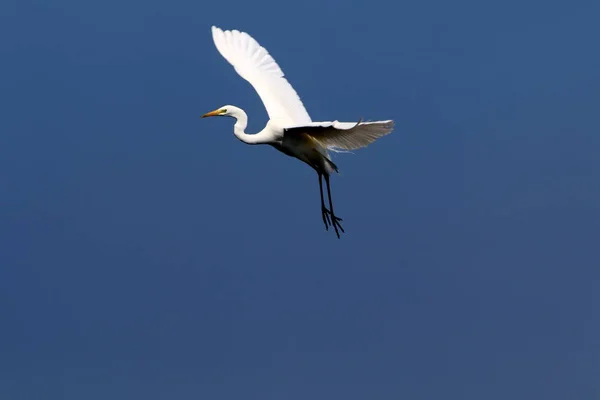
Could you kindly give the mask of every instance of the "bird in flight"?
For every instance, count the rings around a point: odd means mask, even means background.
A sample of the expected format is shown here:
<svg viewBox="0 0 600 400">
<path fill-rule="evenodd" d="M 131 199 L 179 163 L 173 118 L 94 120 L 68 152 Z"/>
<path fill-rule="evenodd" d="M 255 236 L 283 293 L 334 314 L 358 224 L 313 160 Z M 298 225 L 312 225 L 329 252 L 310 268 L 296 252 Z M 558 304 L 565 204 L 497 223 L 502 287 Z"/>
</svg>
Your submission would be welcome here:
<svg viewBox="0 0 600 400">
<path fill-rule="evenodd" d="M 347 122 L 332 121 L 328 122 L 313 122 L 299 97 L 272 56 L 249 34 L 235 30 L 223 30 L 213 26 L 212 31 L 213 40 L 218 51 L 234 68 L 237 73 L 254 87 L 265 106 L 269 119 L 264 129 L 254 135 L 245 133 L 248 120 L 247 114 L 237 106 L 227 105 L 202 115 L 202 118 L 214 116 L 227 116 L 235 119 L 234 134 L 238 139 L 247 144 L 254 145 L 264 144 L 269 145 L 289 156 L 299 159 L 314 169 L 318 176 L 321 201 L 321 215 L 326 231 L 332 226 L 338 238 L 343 230 L 340 219 L 334 212 L 330 183 L 330 175 L 339 170 L 330 158 L 329 151 L 352 150 L 364 147 L 392 131 L 395 123 L 391 120 Z M 325 203 L 323 189 L 323 178 L 326 184 L 329 209 Z"/>
</svg>

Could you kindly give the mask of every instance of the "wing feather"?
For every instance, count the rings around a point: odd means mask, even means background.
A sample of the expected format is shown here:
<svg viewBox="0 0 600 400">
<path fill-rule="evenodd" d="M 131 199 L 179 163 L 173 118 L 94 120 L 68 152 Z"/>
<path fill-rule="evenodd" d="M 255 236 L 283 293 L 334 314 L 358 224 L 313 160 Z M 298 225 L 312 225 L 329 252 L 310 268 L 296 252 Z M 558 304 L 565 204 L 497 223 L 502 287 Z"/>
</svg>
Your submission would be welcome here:
<svg viewBox="0 0 600 400">
<path fill-rule="evenodd" d="M 353 150 L 365 147 L 380 138 L 392 132 L 394 125 L 394 120 L 384 120 L 386 121 L 352 122 L 341 122 L 337 121 L 329 122 L 318 122 L 286 129 L 285 133 L 290 135 L 301 134 L 305 134 L 311 137 L 327 148 L 334 151 L 337 149 L 348 150 Z"/>
<path fill-rule="evenodd" d="M 218 51 L 234 68 L 238 74 L 252 85 L 263 102 L 270 119 L 284 126 L 294 126 L 311 123 L 311 119 L 297 93 L 285 78 L 282 70 L 267 50 L 248 34 L 237 30 L 225 31 L 213 26 L 212 30 L 213 40 Z"/>
</svg>

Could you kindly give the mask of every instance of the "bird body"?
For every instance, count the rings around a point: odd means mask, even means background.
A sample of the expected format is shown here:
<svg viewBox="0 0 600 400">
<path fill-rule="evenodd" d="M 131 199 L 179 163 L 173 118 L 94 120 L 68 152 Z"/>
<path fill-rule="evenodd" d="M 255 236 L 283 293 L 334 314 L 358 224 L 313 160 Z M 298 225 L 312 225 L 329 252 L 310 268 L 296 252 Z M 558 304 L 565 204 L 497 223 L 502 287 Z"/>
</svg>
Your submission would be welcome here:
<svg viewBox="0 0 600 400">
<path fill-rule="evenodd" d="M 234 31 L 225 31 L 213 26 L 212 31 L 213 39 L 218 51 L 234 68 L 236 72 L 253 86 L 264 104 L 270 119 L 263 130 L 255 134 L 247 134 L 245 130 L 248 122 L 247 114 L 240 108 L 228 104 L 201 117 L 226 116 L 235 118 L 234 135 L 243 142 L 251 145 L 268 144 L 287 155 L 299 159 L 313 168 L 318 173 L 321 198 L 322 217 L 326 228 L 332 225 L 339 239 L 340 231 L 344 232 L 340 223 L 342 219 L 334 215 L 329 178 L 332 173 L 338 171 L 337 166 L 331 161 L 329 151 L 352 150 L 364 147 L 392 131 L 394 125 L 392 120 L 367 122 L 341 122 L 337 121 L 313 122 L 294 89 L 285 78 L 283 72 L 275 61 L 263 47 L 245 32 Z M 323 177 L 326 182 L 329 201 L 329 209 L 325 206 L 322 181 Z"/>
<path fill-rule="evenodd" d="M 268 121 L 264 129 L 256 134 L 248 134 L 244 132 L 247 125 L 248 118 L 245 112 L 241 109 L 234 106 L 228 105 L 221 108 L 226 109 L 228 116 L 232 117 L 237 120 L 234 126 L 234 135 L 241 141 L 249 145 L 267 144 L 287 155 L 298 159 L 306 163 L 319 172 L 330 174 L 335 171 L 331 168 L 332 161 L 329 158 L 326 148 L 310 135 L 301 133 L 289 133 L 286 128 L 273 121 Z"/>
</svg>

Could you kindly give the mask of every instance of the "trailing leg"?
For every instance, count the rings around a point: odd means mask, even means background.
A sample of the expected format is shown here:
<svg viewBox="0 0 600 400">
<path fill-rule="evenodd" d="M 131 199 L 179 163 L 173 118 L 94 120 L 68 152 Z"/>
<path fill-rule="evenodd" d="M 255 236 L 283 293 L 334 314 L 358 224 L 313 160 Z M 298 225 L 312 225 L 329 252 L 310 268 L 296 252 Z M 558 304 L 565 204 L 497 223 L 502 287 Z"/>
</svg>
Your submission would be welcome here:
<svg viewBox="0 0 600 400">
<path fill-rule="evenodd" d="M 326 182 L 329 201 L 329 206 L 330 206 L 328 211 L 330 215 L 329 215 L 331 219 L 331 224 L 334 228 L 339 239 L 340 237 L 339 229 L 340 230 L 344 233 L 344 230 L 340 223 L 342 219 L 336 216 L 335 217 L 334 211 L 331 193 L 329 175 L 325 174 L 324 177 Z"/>
<path fill-rule="evenodd" d="M 319 186 L 320 190 L 321 206 L 322 217 L 326 230 L 328 230 L 329 226 L 332 224 L 329 215 L 330 211 L 326 208 L 324 200 L 323 188 L 322 181 L 322 174 L 318 172 Z"/>
</svg>

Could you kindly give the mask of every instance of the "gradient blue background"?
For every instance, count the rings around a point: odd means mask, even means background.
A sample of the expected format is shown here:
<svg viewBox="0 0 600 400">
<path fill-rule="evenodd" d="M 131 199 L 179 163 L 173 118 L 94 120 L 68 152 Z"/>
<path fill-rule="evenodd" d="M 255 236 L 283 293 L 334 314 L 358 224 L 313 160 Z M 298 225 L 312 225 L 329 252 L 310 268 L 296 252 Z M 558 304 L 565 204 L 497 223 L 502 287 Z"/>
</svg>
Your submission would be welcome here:
<svg viewBox="0 0 600 400">
<path fill-rule="evenodd" d="M 144 1 L 2 1 L 0 5 L 0 399 L 18 399 L 278 399 L 600 399 L 599 237 L 600 233 L 600 69 L 598 1 L 360 1 Z M 211 24 L 248 31 L 275 56 L 315 120 L 395 119 L 396 132 L 364 150 L 334 157 L 343 174 L 333 178 L 334 198 L 348 233 L 340 240 L 322 228 L 316 176 L 308 167 L 267 147 L 247 147 L 233 137 L 230 119 L 199 119 L 201 114 L 228 103 L 243 107 L 250 116 L 249 132 L 259 131 L 268 118 L 258 97 L 215 50 L 210 33 Z"/>
</svg>

